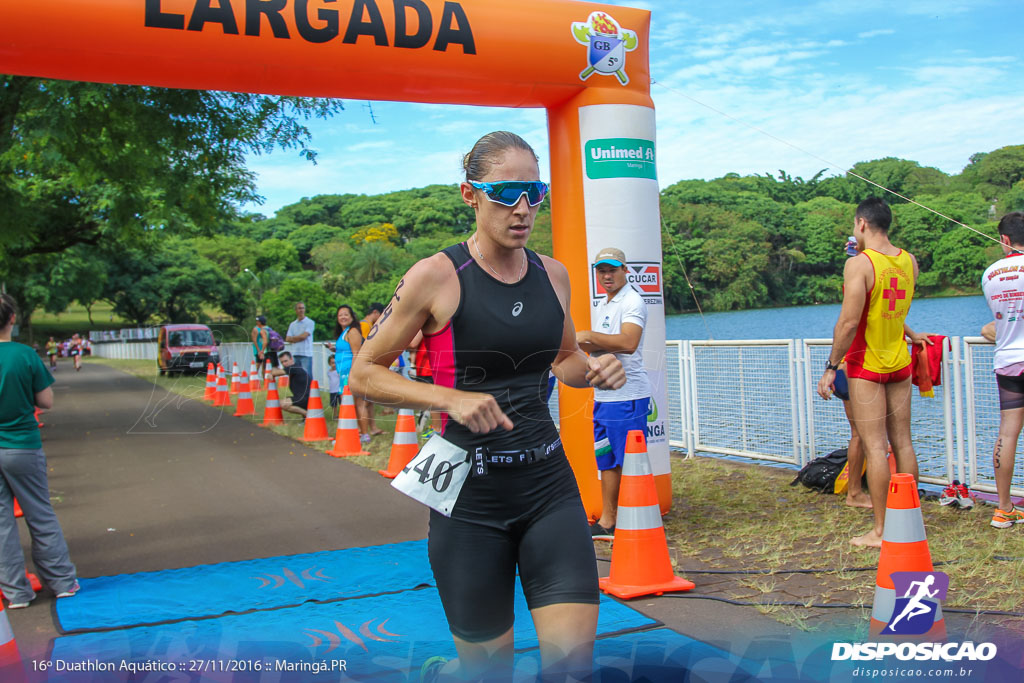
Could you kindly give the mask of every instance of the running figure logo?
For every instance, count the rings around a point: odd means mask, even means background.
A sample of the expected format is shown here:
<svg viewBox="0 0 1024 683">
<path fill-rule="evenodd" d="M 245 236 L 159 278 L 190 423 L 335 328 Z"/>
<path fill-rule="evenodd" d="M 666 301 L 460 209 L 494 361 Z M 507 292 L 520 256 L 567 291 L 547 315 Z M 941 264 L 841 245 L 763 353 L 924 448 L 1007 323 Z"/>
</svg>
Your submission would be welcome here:
<svg viewBox="0 0 1024 683">
<path fill-rule="evenodd" d="M 927 633 L 935 622 L 939 611 L 939 602 L 946 598 L 950 579 L 944 572 L 893 572 L 891 576 L 897 596 L 892 616 L 881 634 L 888 635 L 919 635 Z"/>
<path fill-rule="evenodd" d="M 635 31 L 624 29 L 608 14 L 601 12 L 592 12 L 586 22 L 572 22 L 572 34 L 578 42 L 588 47 L 588 65 L 580 74 L 580 79 L 585 80 L 596 72 L 605 75 L 615 75 L 622 85 L 628 84 L 629 79 L 625 71 L 625 52 L 634 50 L 639 42 Z"/>
</svg>

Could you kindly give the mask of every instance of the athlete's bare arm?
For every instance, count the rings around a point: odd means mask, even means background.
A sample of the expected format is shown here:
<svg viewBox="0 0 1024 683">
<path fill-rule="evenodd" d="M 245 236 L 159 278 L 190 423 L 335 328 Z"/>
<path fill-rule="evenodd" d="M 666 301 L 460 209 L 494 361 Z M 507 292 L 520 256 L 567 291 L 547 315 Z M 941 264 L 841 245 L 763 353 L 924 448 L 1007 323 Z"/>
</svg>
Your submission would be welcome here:
<svg viewBox="0 0 1024 683">
<path fill-rule="evenodd" d="M 842 360 L 852 344 L 870 289 L 873 272 L 870 258 L 863 254 L 847 259 L 844 269 L 844 296 L 839 318 L 833 332 L 833 344 L 830 352 L 829 361 L 835 364 Z M 818 383 L 817 393 L 827 400 L 831 397 L 831 387 L 835 377 L 834 371 L 826 369 Z"/>
<path fill-rule="evenodd" d="M 587 357 L 580 349 L 577 343 L 576 332 L 570 315 L 570 289 L 568 273 L 561 263 L 553 259 L 542 255 L 543 263 L 556 294 L 563 307 L 564 315 L 563 333 L 560 351 L 551 366 L 555 376 L 563 383 L 576 388 L 594 387 L 604 389 L 618 389 L 625 383 L 625 375 L 620 361 L 612 354 L 596 357 Z"/>
<path fill-rule="evenodd" d="M 489 394 L 461 391 L 446 387 L 412 381 L 390 371 L 389 366 L 421 330 L 428 335 L 438 332 L 447 324 L 458 307 L 460 294 L 458 279 L 450 260 L 442 252 L 418 262 L 405 274 L 387 307 L 368 333 L 367 338 L 353 360 L 350 383 L 353 393 L 375 403 L 415 409 L 427 409 L 443 411 L 475 433 L 487 433 L 497 428 L 512 429 L 513 423 L 500 409 L 495 399 Z"/>
</svg>

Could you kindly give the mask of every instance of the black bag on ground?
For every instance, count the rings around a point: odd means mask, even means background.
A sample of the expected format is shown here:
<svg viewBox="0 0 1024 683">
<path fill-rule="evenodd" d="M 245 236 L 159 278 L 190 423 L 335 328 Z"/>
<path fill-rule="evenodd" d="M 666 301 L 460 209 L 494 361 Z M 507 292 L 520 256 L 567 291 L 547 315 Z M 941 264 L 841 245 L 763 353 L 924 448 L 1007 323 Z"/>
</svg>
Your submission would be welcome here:
<svg viewBox="0 0 1024 683">
<path fill-rule="evenodd" d="M 805 465 L 789 485 L 794 487 L 798 482 L 812 489 L 822 492 L 834 493 L 836 479 L 842 471 L 847 462 L 847 449 L 843 448 L 833 451 L 827 455 L 816 458 Z"/>
</svg>

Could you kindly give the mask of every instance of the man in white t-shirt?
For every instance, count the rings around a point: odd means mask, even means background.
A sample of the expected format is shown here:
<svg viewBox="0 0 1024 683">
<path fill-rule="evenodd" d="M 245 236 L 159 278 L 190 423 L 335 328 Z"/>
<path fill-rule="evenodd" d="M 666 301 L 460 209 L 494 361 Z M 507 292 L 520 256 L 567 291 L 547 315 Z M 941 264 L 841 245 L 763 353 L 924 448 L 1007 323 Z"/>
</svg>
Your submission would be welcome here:
<svg viewBox="0 0 1024 683">
<path fill-rule="evenodd" d="M 601 517 L 591 527 L 592 538 L 611 541 L 616 522 L 619 492 L 627 433 L 631 430 L 646 430 L 651 393 L 651 388 L 642 357 L 643 338 L 647 319 L 647 309 L 643 298 L 627 281 L 626 257 L 620 249 L 606 248 L 598 252 L 593 265 L 597 274 L 597 282 L 606 290 L 606 297 L 597 307 L 592 317 L 596 322 L 596 330 L 577 332 L 577 341 L 581 349 L 593 355 L 612 353 L 619 359 L 626 374 L 626 384 L 618 390 L 594 390 L 594 434 L 597 463 L 601 474 L 603 507 Z"/>
<path fill-rule="evenodd" d="M 297 318 L 289 326 L 286 334 L 285 341 L 293 345 L 290 351 L 296 364 L 304 368 L 311 378 L 313 375 L 313 335 L 315 322 L 305 315 L 306 308 L 304 302 L 296 302 L 295 309 Z"/>
<path fill-rule="evenodd" d="M 982 276 L 982 290 L 995 319 L 983 328 L 982 335 L 995 343 L 994 366 L 1000 399 L 1000 427 L 993 454 L 994 471 L 999 502 L 990 524 L 997 528 L 1010 528 L 1016 523 L 1024 523 L 1024 510 L 1015 507 L 1010 494 L 1018 439 L 1024 425 L 1024 213 L 1015 212 L 1004 215 L 998 226 L 1001 244 L 1005 257 L 989 266 Z"/>
</svg>

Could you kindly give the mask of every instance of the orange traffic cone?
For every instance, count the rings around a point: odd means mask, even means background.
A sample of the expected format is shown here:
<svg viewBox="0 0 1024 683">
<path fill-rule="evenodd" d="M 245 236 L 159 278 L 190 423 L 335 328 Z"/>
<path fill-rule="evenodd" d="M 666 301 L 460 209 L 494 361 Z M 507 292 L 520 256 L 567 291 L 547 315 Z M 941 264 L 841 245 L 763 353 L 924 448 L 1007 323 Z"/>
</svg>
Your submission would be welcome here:
<svg viewBox="0 0 1024 683">
<path fill-rule="evenodd" d="M 227 384 L 227 380 L 222 366 L 218 366 L 216 393 L 213 404 L 215 407 L 230 406 L 230 401 Z"/>
<path fill-rule="evenodd" d="M 364 455 L 370 454 L 362 450 L 354 400 L 347 384 L 343 391 L 334 446 L 327 454 L 337 457 Z"/>
<path fill-rule="evenodd" d="M 39 408 L 35 408 L 34 415 L 37 422 L 37 427 L 41 429 L 41 428 L 45 426 L 41 419 L 40 419 L 42 412 Z"/>
<path fill-rule="evenodd" d="M 38 576 L 26 570 L 26 578 L 28 579 L 33 590 L 37 592 L 42 590 L 42 585 L 41 581 Z M 3 591 L 0 591 L 0 598 L 5 597 Z"/>
<path fill-rule="evenodd" d="M 21 659 L 9 621 L 1 603 L 0 604 L 0 679 L 6 682 L 19 683 L 26 680 L 24 670 Z"/>
<path fill-rule="evenodd" d="M 652 594 L 660 595 L 665 592 L 692 590 L 696 584 L 674 575 L 669 557 L 666 537 L 662 522 L 658 494 L 647 453 L 646 443 L 642 430 L 631 430 L 627 436 L 609 576 L 599 580 L 601 590 L 623 599 Z"/>
<path fill-rule="evenodd" d="M 250 385 L 249 389 L 251 393 L 256 393 L 260 391 L 260 380 L 258 370 L 255 359 L 251 360 L 249 373 Z"/>
<path fill-rule="evenodd" d="M 232 416 L 255 416 L 255 407 L 250 389 L 250 385 L 248 373 L 242 372 L 235 412 Z"/>
<path fill-rule="evenodd" d="M 13 512 L 15 518 L 23 517 L 23 511 L 21 507 L 16 498 L 13 498 Z"/>
<path fill-rule="evenodd" d="M 208 363 L 206 379 L 203 400 L 212 403 L 215 401 L 216 395 L 216 387 L 217 383 L 216 379 L 217 375 L 213 363 Z"/>
<path fill-rule="evenodd" d="M 240 376 L 237 362 L 233 362 L 232 374 L 231 375 L 229 393 L 232 394 L 237 394 L 239 390 Z"/>
<path fill-rule="evenodd" d="M 289 385 L 289 378 L 286 373 L 278 378 L 277 382 L 279 388 L 287 388 Z"/>
<path fill-rule="evenodd" d="M 267 394 L 263 422 L 259 425 L 264 427 L 276 424 L 284 424 L 282 409 L 280 405 L 279 397 L 273 376 L 268 376 L 267 381 Z"/>
<path fill-rule="evenodd" d="M 304 424 L 304 432 L 302 440 L 308 442 L 329 440 L 329 436 L 319 392 L 319 387 L 316 380 L 312 380 L 310 384 L 308 405 L 306 418 Z"/>
<path fill-rule="evenodd" d="M 401 409 L 398 414 L 394 436 L 387 468 L 378 472 L 383 476 L 390 479 L 394 479 L 415 456 L 419 449 L 416 430 L 414 411 L 410 409 Z M 339 419 L 339 433 L 341 425 Z"/>
<path fill-rule="evenodd" d="M 891 476 L 887 499 L 885 521 L 870 626 L 870 636 L 889 635 L 881 633 L 893 617 L 898 598 L 911 597 L 897 595 L 892 576 L 893 572 L 934 572 L 924 526 L 916 482 L 910 473 L 898 473 Z M 919 636 L 899 636 L 905 638 L 933 641 L 946 639 L 946 631 L 940 605 L 936 603 L 936 610 L 933 624 L 928 632 Z"/>
</svg>

